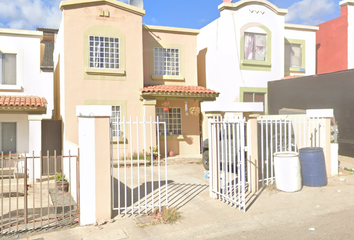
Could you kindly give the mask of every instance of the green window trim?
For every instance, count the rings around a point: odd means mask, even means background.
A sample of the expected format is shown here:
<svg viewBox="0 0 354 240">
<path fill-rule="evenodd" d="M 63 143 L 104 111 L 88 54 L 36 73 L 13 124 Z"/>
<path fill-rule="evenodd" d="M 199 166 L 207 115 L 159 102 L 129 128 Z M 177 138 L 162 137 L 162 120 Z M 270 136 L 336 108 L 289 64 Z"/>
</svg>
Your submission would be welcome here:
<svg viewBox="0 0 354 240">
<path fill-rule="evenodd" d="M 306 72 L 306 64 L 305 60 L 306 58 L 305 53 L 306 53 L 305 49 L 306 43 L 305 45 L 305 40 L 293 39 L 289 39 L 285 38 L 284 41 L 284 46 L 285 48 L 285 44 L 297 44 L 301 45 L 302 51 L 302 59 L 301 68 L 297 68 L 289 67 L 284 66 L 284 71 L 287 72 L 304 73 Z M 285 59 L 285 55 L 284 55 L 284 59 Z M 285 50 L 284 53 L 285 54 Z M 284 61 L 285 64 L 285 60 Z"/>
<path fill-rule="evenodd" d="M 245 58 L 244 53 L 244 49 L 245 45 L 244 40 L 244 34 L 247 29 L 243 30 L 241 30 L 240 49 L 240 69 L 243 70 L 264 71 L 271 71 L 271 57 L 272 51 L 271 53 L 272 34 L 270 30 L 266 26 L 259 24 L 256 27 L 258 27 L 262 29 L 266 32 L 267 37 L 266 46 L 266 60 L 264 61 L 249 60 L 243 59 Z M 255 27 L 256 26 L 249 26 L 251 27 Z"/>
<path fill-rule="evenodd" d="M 125 52 L 126 44 L 125 35 L 118 29 L 112 26 L 106 25 L 95 25 L 85 30 L 83 34 L 83 62 L 84 70 L 83 68 L 84 75 L 84 79 L 97 80 L 126 81 L 126 50 Z M 107 68 L 90 68 L 89 63 L 89 36 L 102 36 L 119 38 L 119 62 L 120 66 L 119 69 L 111 68 L 113 69 Z"/>
<path fill-rule="evenodd" d="M 266 115 L 268 112 L 268 89 L 266 88 L 248 87 L 240 87 L 239 100 L 240 102 L 244 102 L 244 93 L 263 93 L 267 96 L 266 97 L 265 101 L 266 100 L 264 112 Z"/>
</svg>

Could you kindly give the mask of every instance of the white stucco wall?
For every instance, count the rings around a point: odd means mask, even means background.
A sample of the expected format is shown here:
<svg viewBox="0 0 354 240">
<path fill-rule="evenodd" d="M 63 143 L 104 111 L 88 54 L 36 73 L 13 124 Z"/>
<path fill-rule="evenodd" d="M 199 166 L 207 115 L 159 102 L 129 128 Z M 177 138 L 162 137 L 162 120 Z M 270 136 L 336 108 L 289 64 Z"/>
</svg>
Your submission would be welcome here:
<svg viewBox="0 0 354 240">
<path fill-rule="evenodd" d="M 354 6 L 352 5 L 348 5 L 348 69 L 353 69 L 354 67 L 354 27 Z"/>
<path fill-rule="evenodd" d="M 14 36 L 8 35 L 2 35 L 0 32 L 0 44 L 1 42 L 0 50 L 6 52 L 12 52 L 17 53 L 17 80 L 19 87 L 23 87 L 23 91 L 3 91 L 2 95 L 33 96 L 45 97 L 48 103 L 47 108 L 47 113 L 42 117 L 47 118 L 51 118 L 53 106 L 53 74 L 50 72 L 41 72 L 40 67 L 40 37 L 35 37 L 23 35 Z"/>
<path fill-rule="evenodd" d="M 279 46 L 284 46 L 284 17 L 277 14 L 264 6 L 253 4 L 241 8 L 236 11 L 232 10 L 223 10 L 219 18 L 202 29 L 198 37 L 198 51 L 207 48 L 206 59 L 206 79 L 207 87 L 221 93 L 217 101 L 222 102 L 239 102 L 239 97 L 240 87 L 249 87 L 266 88 L 268 81 L 282 78 L 284 75 L 284 48 Z M 241 42 L 241 29 L 247 24 L 255 22 L 259 23 L 267 27 L 271 32 L 271 71 L 240 70 Z"/>
<path fill-rule="evenodd" d="M 285 29 L 284 33 L 286 39 L 304 40 L 305 42 L 305 72 L 301 74 L 297 73 L 295 74 L 298 75 L 315 75 L 316 73 L 316 31 L 305 31 L 289 29 Z"/>
</svg>

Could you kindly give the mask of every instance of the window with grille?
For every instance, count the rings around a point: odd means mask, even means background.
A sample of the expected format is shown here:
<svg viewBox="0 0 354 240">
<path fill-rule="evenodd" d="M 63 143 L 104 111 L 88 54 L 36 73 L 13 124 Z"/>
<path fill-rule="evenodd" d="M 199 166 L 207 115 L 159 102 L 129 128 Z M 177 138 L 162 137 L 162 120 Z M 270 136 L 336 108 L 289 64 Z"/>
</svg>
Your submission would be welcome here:
<svg viewBox="0 0 354 240">
<path fill-rule="evenodd" d="M 16 85 L 17 81 L 16 80 L 16 59 L 17 55 L 15 54 L 5 54 L 0 52 L 0 84 L 5 85 Z"/>
<path fill-rule="evenodd" d="M 119 106 L 113 106 L 112 107 L 111 125 L 112 127 L 112 137 L 121 137 L 120 124 L 119 125 L 121 118 L 121 107 Z"/>
<path fill-rule="evenodd" d="M 119 38 L 110 37 L 94 36 L 89 36 L 89 64 L 90 68 L 95 68 L 116 69 L 120 69 L 120 56 L 119 49 L 120 45 Z"/>
<path fill-rule="evenodd" d="M 180 74 L 180 53 L 179 49 L 173 48 L 160 48 L 156 47 L 155 49 L 154 47 L 154 57 L 155 69 L 154 71 L 155 75 L 179 76 Z"/>
<path fill-rule="evenodd" d="M 181 135 L 182 133 L 182 121 L 181 108 L 169 108 L 169 111 L 164 111 L 164 109 L 162 108 L 156 108 L 156 114 L 159 118 L 159 121 L 164 122 L 166 122 L 166 128 L 167 130 L 166 135 Z M 160 135 L 164 135 L 164 127 L 165 126 L 161 125 L 159 131 Z"/>
<path fill-rule="evenodd" d="M 300 44 L 285 44 L 285 67 L 296 68 L 301 68 L 302 66 L 302 45 Z"/>
<path fill-rule="evenodd" d="M 244 38 L 244 56 L 245 60 L 247 60 L 266 61 L 266 50 L 267 36 L 266 34 L 250 33 L 245 33 Z"/>
</svg>

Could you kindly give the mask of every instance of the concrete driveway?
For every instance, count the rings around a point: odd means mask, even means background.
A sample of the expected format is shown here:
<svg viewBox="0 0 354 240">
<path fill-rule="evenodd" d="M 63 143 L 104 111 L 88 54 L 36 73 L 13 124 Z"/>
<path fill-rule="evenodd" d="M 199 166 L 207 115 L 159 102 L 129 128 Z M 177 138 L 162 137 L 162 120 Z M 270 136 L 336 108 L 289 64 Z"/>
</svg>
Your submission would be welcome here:
<svg viewBox="0 0 354 240">
<path fill-rule="evenodd" d="M 293 193 L 280 192 L 273 187 L 269 187 L 260 192 L 259 196 L 246 213 L 217 200 L 213 200 L 209 196 L 208 180 L 204 178 L 204 170 L 201 164 L 189 164 L 185 165 L 177 164 L 169 166 L 168 180 L 174 181 L 169 185 L 170 206 L 179 208 L 183 219 L 174 225 L 158 225 L 141 228 L 136 227 L 136 217 L 116 217 L 114 222 L 99 226 L 89 226 L 63 230 L 34 236 L 22 239 L 67 239 L 188 239 L 315 239 L 349 239 L 354 237 L 353 228 L 354 214 L 354 175 L 347 171 L 341 170 L 342 174 L 335 177 L 330 178 L 327 186 L 315 188 L 309 187 L 303 187 L 301 191 Z"/>
</svg>

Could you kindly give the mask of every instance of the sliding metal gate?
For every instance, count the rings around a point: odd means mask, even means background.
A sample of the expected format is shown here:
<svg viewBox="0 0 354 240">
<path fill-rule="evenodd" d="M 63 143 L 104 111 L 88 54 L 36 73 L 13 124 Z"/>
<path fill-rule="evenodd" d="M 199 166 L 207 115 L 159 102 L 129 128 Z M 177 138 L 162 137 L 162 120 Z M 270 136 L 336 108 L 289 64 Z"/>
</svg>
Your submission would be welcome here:
<svg viewBox="0 0 354 240">
<path fill-rule="evenodd" d="M 158 208 L 160 212 L 163 206 L 168 206 L 168 192 L 167 169 L 167 149 L 166 126 L 165 122 L 153 121 L 151 117 L 149 122 L 144 118 L 142 121 L 137 118 L 133 121 L 131 117 L 128 122 L 123 117 L 123 121 L 119 122 L 118 127 L 119 136 L 112 136 L 112 163 L 111 167 L 112 185 L 112 209 L 118 211 L 118 215 L 127 214 L 136 214 L 147 213 Z M 164 156 L 161 156 L 161 149 L 164 149 Z M 160 132 L 165 133 L 160 137 Z"/>
</svg>

